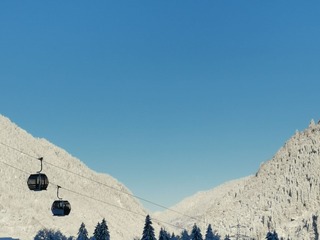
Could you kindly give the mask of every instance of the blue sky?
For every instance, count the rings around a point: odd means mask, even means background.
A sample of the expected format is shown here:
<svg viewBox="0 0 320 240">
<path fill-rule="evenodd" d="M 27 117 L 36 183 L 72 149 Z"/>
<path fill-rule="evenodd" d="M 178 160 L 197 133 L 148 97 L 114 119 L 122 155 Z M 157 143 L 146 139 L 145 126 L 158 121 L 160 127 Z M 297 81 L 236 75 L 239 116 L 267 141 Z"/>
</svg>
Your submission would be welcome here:
<svg viewBox="0 0 320 240">
<path fill-rule="evenodd" d="M 1 81 L 0 112 L 34 136 L 43 137 L 68 151 L 96 171 L 108 173 L 123 183 L 136 195 L 169 207 L 197 191 L 210 189 L 226 181 L 256 173 L 261 162 L 268 160 L 294 133 L 307 127 L 311 119 L 319 120 L 320 58 L 320 2 L 314 1 L 187 1 L 34 1 L 30 2 L 0 1 L 0 77 Z M 153 211 L 158 209 L 153 206 L 145 206 Z"/>
</svg>

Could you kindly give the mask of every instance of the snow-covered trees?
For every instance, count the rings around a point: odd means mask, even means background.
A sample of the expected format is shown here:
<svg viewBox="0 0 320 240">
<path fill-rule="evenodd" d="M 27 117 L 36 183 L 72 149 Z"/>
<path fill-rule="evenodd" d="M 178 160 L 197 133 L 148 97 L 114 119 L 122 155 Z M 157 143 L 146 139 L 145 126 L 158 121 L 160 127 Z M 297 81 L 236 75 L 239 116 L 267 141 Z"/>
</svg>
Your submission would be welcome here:
<svg viewBox="0 0 320 240">
<path fill-rule="evenodd" d="M 56 231 L 51 229 L 47 229 L 46 228 L 39 230 L 35 237 L 34 236 L 34 240 L 67 240 L 67 237 L 63 235 L 60 231 Z"/>
<path fill-rule="evenodd" d="M 102 222 L 100 224 L 99 221 L 94 231 L 94 239 L 97 240 L 110 240 L 110 236 L 107 224 L 105 219 L 103 218 Z"/>
<path fill-rule="evenodd" d="M 154 228 L 153 228 L 151 219 L 149 215 L 147 215 L 145 220 L 145 224 L 141 240 L 156 240 L 154 232 Z"/>
<path fill-rule="evenodd" d="M 84 223 L 82 221 L 82 223 L 80 227 L 78 232 L 78 236 L 76 240 L 89 240 L 88 233 Z"/>
<path fill-rule="evenodd" d="M 194 224 L 192 231 L 190 236 L 191 240 L 203 240 L 200 228 L 196 226 L 198 225 Z"/>
</svg>

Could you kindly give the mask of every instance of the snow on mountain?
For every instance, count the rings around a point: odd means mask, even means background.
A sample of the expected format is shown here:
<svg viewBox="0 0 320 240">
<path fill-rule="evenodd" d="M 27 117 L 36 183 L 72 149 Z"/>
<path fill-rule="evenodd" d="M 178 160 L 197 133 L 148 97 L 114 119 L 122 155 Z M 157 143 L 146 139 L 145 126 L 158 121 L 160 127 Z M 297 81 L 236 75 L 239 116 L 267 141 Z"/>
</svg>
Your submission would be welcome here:
<svg viewBox="0 0 320 240">
<path fill-rule="evenodd" d="M 196 216 L 199 220 L 181 216 L 172 211 L 166 211 L 156 214 L 159 218 L 176 225 L 192 227 L 195 222 L 205 231 L 206 226 L 211 223 L 214 230 L 223 236 L 227 234 L 234 235 L 236 240 L 237 234 L 249 236 L 241 239 L 264 239 L 268 230 L 276 230 L 280 237 L 302 240 L 319 239 L 320 185 L 320 125 L 311 121 L 309 127 L 301 132 L 296 132 L 274 156 L 271 160 L 262 164 L 255 175 L 229 182 L 211 190 L 199 193 L 184 200 L 171 209 L 192 216 Z"/>
<path fill-rule="evenodd" d="M 125 186 L 112 177 L 106 174 L 99 174 L 91 170 L 80 161 L 63 150 L 44 139 L 35 138 L 5 117 L 0 115 L 0 172 L 1 176 L 0 191 L 0 238 L 8 236 L 23 239 L 33 239 L 37 231 L 45 227 L 59 230 L 67 236 L 76 235 L 81 223 L 85 222 L 90 236 L 98 222 L 106 218 L 112 240 L 134 239 L 141 236 L 147 212 L 143 208 L 139 202 Z M 155 214 L 153 222 L 156 236 L 160 227 L 155 219 L 191 230 L 194 223 L 201 227 L 203 234 L 209 222 L 221 236 L 228 234 L 236 236 L 238 232 L 249 237 L 244 239 L 264 239 L 267 231 L 275 229 L 281 237 L 293 239 L 319 239 L 318 219 L 320 206 L 320 123 L 316 124 L 312 121 L 307 129 L 301 132 L 296 132 L 274 156 L 271 160 L 262 164 L 256 174 L 248 177 L 228 182 L 212 190 L 200 192 L 184 200 L 169 210 Z M 29 190 L 26 182 L 30 174 L 40 170 L 40 162 L 36 157 L 44 157 L 43 172 L 48 176 L 50 183 L 47 191 L 35 192 Z M 51 204 L 56 198 L 56 185 L 62 186 L 59 196 L 70 201 L 72 209 L 70 215 L 63 217 L 53 217 L 51 211 Z M 166 224 L 165 229 L 179 234 L 179 230 L 171 228 Z"/>
<path fill-rule="evenodd" d="M 0 172 L 1 176 L 0 189 L 0 238 L 7 236 L 23 239 L 32 239 L 41 228 L 59 229 L 65 236 L 76 236 L 81 223 L 85 223 L 90 236 L 92 236 L 95 227 L 104 217 L 107 222 L 112 240 L 133 239 L 137 236 L 141 236 L 144 224 L 146 213 L 139 201 L 133 197 L 131 192 L 122 184 L 111 176 L 104 174 L 99 174 L 91 170 L 80 161 L 63 150 L 44 139 L 35 138 L 5 117 L 0 115 Z M 36 157 L 43 157 L 43 171 L 48 177 L 50 183 L 46 191 L 36 192 L 28 190 L 27 181 L 29 175 L 40 170 L 40 162 Z M 53 217 L 51 211 L 51 203 L 57 199 L 56 185 L 63 187 L 59 191 L 59 196 L 71 203 L 71 214 L 63 217 Z"/>
</svg>

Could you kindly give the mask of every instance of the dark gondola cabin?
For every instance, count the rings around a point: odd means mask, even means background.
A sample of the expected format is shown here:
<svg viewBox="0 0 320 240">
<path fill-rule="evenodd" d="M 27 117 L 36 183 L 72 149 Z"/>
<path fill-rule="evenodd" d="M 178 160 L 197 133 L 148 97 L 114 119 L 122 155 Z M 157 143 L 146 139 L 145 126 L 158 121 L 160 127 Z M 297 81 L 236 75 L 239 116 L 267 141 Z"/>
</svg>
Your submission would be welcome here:
<svg viewBox="0 0 320 240">
<path fill-rule="evenodd" d="M 64 216 L 69 215 L 69 214 L 71 210 L 71 206 L 69 202 L 65 200 L 55 200 L 52 205 L 51 209 L 54 216 Z"/>
<path fill-rule="evenodd" d="M 49 181 L 46 175 L 41 173 L 36 173 L 38 174 L 31 174 L 28 179 L 27 183 L 30 190 L 37 191 L 39 191 L 46 190 L 48 186 L 49 182 Z"/>
</svg>

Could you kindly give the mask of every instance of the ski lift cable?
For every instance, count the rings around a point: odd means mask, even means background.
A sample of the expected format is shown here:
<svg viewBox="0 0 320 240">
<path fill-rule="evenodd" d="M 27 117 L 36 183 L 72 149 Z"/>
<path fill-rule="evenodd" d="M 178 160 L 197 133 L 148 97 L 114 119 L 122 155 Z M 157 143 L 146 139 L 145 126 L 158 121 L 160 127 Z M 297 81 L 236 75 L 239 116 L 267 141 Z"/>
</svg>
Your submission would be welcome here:
<svg viewBox="0 0 320 240">
<path fill-rule="evenodd" d="M 101 200 L 85 194 L 63 187 L 59 185 L 56 186 L 58 186 L 62 189 L 63 189 L 74 194 L 76 194 L 82 197 L 84 197 L 98 202 L 106 204 L 115 208 L 117 208 L 121 210 L 129 212 L 133 214 L 139 215 L 140 216 L 145 217 L 145 214 L 140 213 L 124 208 L 108 202 Z M 152 218 L 153 220 L 154 221 L 168 225 L 170 225 L 170 226 L 184 230 L 185 230 L 185 228 L 169 223 L 158 219 Z"/>
<path fill-rule="evenodd" d="M 174 212 L 180 215 L 193 219 L 198 221 L 202 221 L 201 219 L 188 215 L 172 209 L 168 207 L 162 205 L 146 199 L 130 193 L 129 192 L 125 192 L 122 190 L 118 189 L 114 187 L 87 177 L 69 170 L 53 164 L 46 161 L 43 161 L 47 164 L 50 165 L 59 169 L 75 175 L 77 176 L 85 179 L 103 186 L 109 188 L 113 190 L 130 196 L 140 200 L 151 204 L 162 208 L 172 212 Z"/>
<path fill-rule="evenodd" d="M 40 157 L 36 157 L 20 150 L 20 149 L 10 146 L 2 142 L 0 142 L 1 145 L 2 143 L 2 145 L 7 147 L 18 152 L 20 152 L 20 153 L 25 155 L 29 157 L 34 159 L 41 160 L 44 158 Z"/>
<path fill-rule="evenodd" d="M 51 185 L 55 185 L 55 186 L 77 195 L 91 199 L 98 202 L 106 204 L 119 209 L 125 211 L 138 215 L 145 217 L 145 215 L 141 213 L 135 212 L 131 210 L 124 208 L 108 202 L 95 198 L 91 196 L 86 195 L 67 188 L 65 188 L 59 185 L 54 183 L 55 182 L 50 181 L 51 183 Z M 154 221 L 168 225 L 173 226 L 171 227 L 178 228 L 184 230 L 186 229 L 184 228 L 170 223 L 154 218 L 152 218 L 153 220 Z M 29 174 L 29 172 L 23 170 L 0 160 L 0 162 L 14 169 L 22 172 L 26 174 Z"/>
<path fill-rule="evenodd" d="M 33 159 L 36 159 L 44 162 L 49 165 L 50 165 L 59 169 L 83 178 L 90 181 L 101 185 L 105 187 L 107 187 L 115 191 L 117 191 L 123 194 L 125 194 L 140 200 L 161 208 L 178 214 L 182 216 L 202 222 L 203 222 L 203 219 L 188 215 L 175 210 L 165 206 L 152 201 L 142 197 L 129 193 L 106 184 L 87 177 L 56 165 L 44 160 L 43 161 L 43 157 L 36 157 L 22 151 L 16 148 L 0 142 L 0 144 L 26 155 L 27 156 Z"/>
<path fill-rule="evenodd" d="M 16 167 L 9 164 L 0 160 L 0 162 L 10 167 L 22 172 L 29 175 L 29 173 L 28 172 Z"/>
</svg>

